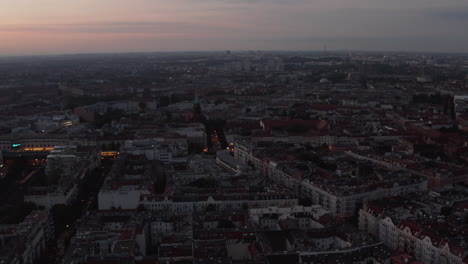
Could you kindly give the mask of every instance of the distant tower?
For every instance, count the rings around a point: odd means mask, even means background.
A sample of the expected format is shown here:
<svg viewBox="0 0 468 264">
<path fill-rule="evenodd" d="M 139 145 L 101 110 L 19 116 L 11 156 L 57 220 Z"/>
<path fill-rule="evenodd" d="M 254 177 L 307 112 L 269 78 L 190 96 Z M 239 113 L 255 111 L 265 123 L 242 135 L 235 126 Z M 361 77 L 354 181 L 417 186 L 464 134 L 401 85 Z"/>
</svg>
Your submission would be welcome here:
<svg viewBox="0 0 468 264">
<path fill-rule="evenodd" d="M 195 94 L 194 105 L 199 105 L 199 90 L 198 85 L 195 90 Z"/>
<path fill-rule="evenodd" d="M 419 73 L 418 71 L 419 77 L 425 77 L 426 75 L 426 67 L 427 66 L 423 65 L 419 67 Z"/>
<path fill-rule="evenodd" d="M 375 68 L 373 67 L 373 63 L 366 61 L 361 61 L 358 65 L 358 69 L 361 76 L 366 76 L 375 74 Z"/>
<path fill-rule="evenodd" d="M 327 48 L 325 43 L 324 46 L 323 51 L 325 57 L 327 54 Z"/>
<path fill-rule="evenodd" d="M 199 88 L 200 87 L 196 86 L 194 103 L 193 107 L 192 116 L 192 122 L 203 122 L 204 120 L 204 116 L 203 116 L 199 100 Z"/>
</svg>

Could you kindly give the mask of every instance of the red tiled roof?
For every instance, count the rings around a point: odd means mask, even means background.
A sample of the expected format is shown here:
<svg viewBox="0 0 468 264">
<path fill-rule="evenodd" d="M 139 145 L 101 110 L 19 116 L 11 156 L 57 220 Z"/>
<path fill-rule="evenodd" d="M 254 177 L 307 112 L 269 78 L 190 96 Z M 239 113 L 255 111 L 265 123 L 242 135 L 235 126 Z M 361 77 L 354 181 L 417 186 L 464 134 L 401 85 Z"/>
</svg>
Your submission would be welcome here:
<svg viewBox="0 0 468 264">
<path fill-rule="evenodd" d="M 324 120 L 264 120 L 262 121 L 265 127 L 265 130 L 284 129 L 286 129 L 292 126 L 297 125 L 305 126 L 315 130 L 323 130 L 327 128 L 328 124 L 328 122 Z"/>
<path fill-rule="evenodd" d="M 340 107 L 339 106 L 334 104 L 311 104 L 310 107 L 315 110 L 324 111 L 335 110 Z"/>
</svg>

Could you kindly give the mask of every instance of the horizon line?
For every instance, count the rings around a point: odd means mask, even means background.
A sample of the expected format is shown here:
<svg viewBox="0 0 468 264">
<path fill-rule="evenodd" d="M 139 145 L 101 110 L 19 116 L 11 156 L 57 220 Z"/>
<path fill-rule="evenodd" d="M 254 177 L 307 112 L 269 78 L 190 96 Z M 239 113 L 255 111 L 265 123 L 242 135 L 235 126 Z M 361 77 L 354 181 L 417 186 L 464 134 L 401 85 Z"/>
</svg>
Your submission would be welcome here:
<svg viewBox="0 0 468 264">
<path fill-rule="evenodd" d="M 100 51 L 92 52 L 74 52 L 52 53 L 25 54 L 3 55 L 0 54 L 0 58 L 10 58 L 33 57 L 53 57 L 68 56 L 101 55 L 138 54 L 144 54 L 159 53 L 163 54 L 180 53 L 222 53 L 227 51 L 244 53 L 249 52 L 276 52 L 299 53 L 324 53 L 324 50 L 314 49 L 309 50 L 295 49 L 240 49 L 215 49 L 213 50 L 190 50 L 156 51 L 132 51 L 98 52 Z M 416 50 L 369 50 L 347 49 L 339 49 L 333 50 L 327 49 L 326 54 L 331 55 L 330 53 L 348 53 L 353 52 L 360 53 L 403 53 L 416 54 L 420 53 L 433 54 L 468 55 L 468 51 L 452 51 Z"/>
</svg>

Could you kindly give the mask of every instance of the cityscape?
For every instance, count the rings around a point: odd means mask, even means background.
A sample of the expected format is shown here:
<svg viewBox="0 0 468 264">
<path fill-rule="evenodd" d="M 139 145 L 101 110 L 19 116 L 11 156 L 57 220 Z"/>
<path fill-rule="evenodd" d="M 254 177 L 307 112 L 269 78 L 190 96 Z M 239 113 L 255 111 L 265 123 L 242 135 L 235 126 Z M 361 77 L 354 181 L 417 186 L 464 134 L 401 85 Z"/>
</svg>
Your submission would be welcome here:
<svg viewBox="0 0 468 264">
<path fill-rule="evenodd" d="M 0 185 L 1 191 L 0 264 L 35 263 L 346 263 L 468 263 L 468 97 L 467 80 L 468 56 L 435 54 L 361 53 L 324 52 L 285 52 L 245 51 L 82 55 L 6 58 L 1 61 Z"/>
<path fill-rule="evenodd" d="M 310 0 L 98 0 L 62 1 L 0 0 L 0 264 L 468 264 L 468 33 L 468 2 L 461 0 L 434 1 Z"/>
</svg>

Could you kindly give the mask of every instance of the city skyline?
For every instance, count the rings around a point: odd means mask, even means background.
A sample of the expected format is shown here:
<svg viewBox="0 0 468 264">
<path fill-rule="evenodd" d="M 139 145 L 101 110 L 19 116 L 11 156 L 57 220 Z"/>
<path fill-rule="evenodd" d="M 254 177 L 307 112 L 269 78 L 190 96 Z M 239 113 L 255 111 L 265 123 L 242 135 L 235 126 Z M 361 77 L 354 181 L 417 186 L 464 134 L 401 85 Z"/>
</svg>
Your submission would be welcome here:
<svg viewBox="0 0 468 264">
<path fill-rule="evenodd" d="M 190 264 L 306 264 L 310 263 L 397 264 L 468 264 L 468 54 L 389 52 L 337 52 L 326 45 L 319 52 L 251 51 L 126 53 L 7 57 L 0 58 L 0 264 L 154 264 L 159 263 Z"/>
<path fill-rule="evenodd" d="M 41 1 L 22 0 L 1 2 L 2 17 L 0 21 L 0 55 L 37 55 L 71 53 L 129 52 L 209 50 L 248 50 L 252 49 L 271 50 L 321 50 L 325 42 L 329 50 L 366 50 L 456 52 L 468 52 L 468 37 L 462 31 L 468 24 L 468 4 L 460 0 L 452 0 L 442 3 L 430 0 L 396 1 L 391 2 L 362 0 L 309 1 L 301 0 L 288 1 L 278 0 L 271 1 L 259 0 L 227 0 L 221 1 L 205 0 L 195 4 L 189 0 L 159 1 L 140 0 L 131 2 L 106 0 L 98 2 L 87 0 L 73 3 L 53 0 Z"/>
</svg>

